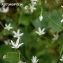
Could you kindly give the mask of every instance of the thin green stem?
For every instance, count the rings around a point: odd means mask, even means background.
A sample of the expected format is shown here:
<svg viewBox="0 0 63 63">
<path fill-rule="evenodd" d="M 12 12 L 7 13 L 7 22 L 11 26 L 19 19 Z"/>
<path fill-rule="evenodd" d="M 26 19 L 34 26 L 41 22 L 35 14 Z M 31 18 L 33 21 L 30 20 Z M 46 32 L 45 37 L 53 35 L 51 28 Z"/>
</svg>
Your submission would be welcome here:
<svg viewBox="0 0 63 63">
<path fill-rule="evenodd" d="M 3 24 L 0 22 L 0 25 L 4 28 Z"/>
<path fill-rule="evenodd" d="M 17 52 L 19 52 L 19 56 L 20 54 L 27 63 L 28 63 L 28 62 L 25 57 L 24 57 L 20 51 Z"/>
<path fill-rule="evenodd" d="M 19 53 L 19 62 L 20 60 L 20 51 L 18 51 Z"/>
<path fill-rule="evenodd" d="M 50 22 L 62 29 L 63 29 L 63 27 L 59 26 L 58 24 L 54 23 L 53 19 L 52 21 L 51 19 L 46 13 L 46 11 L 45 13 L 42 7 L 41 8 L 41 9 L 49 20 Z"/>
<path fill-rule="evenodd" d="M 55 25 L 62 29 L 63 29 L 63 27 L 60 26 L 53 22 L 50 18 L 46 13 L 44 13 L 46 16 L 50 21 L 51 22 Z"/>
<path fill-rule="evenodd" d="M 59 58 L 58 58 L 56 63 L 58 63 L 58 61 L 60 58 L 62 54 L 63 50 L 63 45 L 60 52 Z"/>
</svg>

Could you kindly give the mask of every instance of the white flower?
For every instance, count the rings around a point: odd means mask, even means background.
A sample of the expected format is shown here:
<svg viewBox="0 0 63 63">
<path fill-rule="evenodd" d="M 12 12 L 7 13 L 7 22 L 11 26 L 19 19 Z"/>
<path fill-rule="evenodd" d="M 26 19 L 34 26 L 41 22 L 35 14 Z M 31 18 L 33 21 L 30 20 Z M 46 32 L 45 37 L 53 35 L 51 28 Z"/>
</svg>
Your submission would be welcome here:
<svg viewBox="0 0 63 63">
<path fill-rule="evenodd" d="M 0 8 L 0 12 L 5 13 L 7 13 L 9 11 L 9 7 L 5 7 L 5 5 L 3 3 L 6 1 L 4 0 L 0 0 L 0 4 L 2 4 L 2 7 Z"/>
<path fill-rule="evenodd" d="M 3 42 L 7 45 L 10 45 L 10 40 L 8 40 L 10 39 L 6 40 Z"/>
<path fill-rule="evenodd" d="M 27 4 L 24 8 L 26 11 L 28 9 L 28 5 Z"/>
<path fill-rule="evenodd" d="M 18 63 L 27 63 L 25 62 L 19 61 Z"/>
<path fill-rule="evenodd" d="M 44 33 L 45 29 L 44 27 L 41 31 L 41 29 L 42 28 L 38 27 L 38 31 L 35 32 L 39 35 L 41 35 L 45 34 L 45 31 Z"/>
<path fill-rule="evenodd" d="M 20 38 L 20 36 L 21 36 L 25 33 L 20 33 L 20 30 L 18 28 L 17 32 L 13 31 L 14 37 Z"/>
<path fill-rule="evenodd" d="M 62 16 L 63 18 L 63 15 Z"/>
<path fill-rule="evenodd" d="M 7 13 L 9 11 L 9 7 L 4 8 L 6 7 L 2 7 L 1 9 L 0 7 L 0 12 L 5 13 Z"/>
<path fill-rule="evenodd" d="M 60 61 L 63 61 L 63 56 L 62 54 Z"/>
<path fill-rule="evenodd" d="M 22 43 L 19 44 L 19 37 L 16 41 L 16 43 L 11 40 L 11 43 L 12 47 L 10 48 L 14 48 L 17 49 L 24 44 Z"/>
<path fill-rule="evenodd" d="M 59 37 L 58 32 L 57 34 L 53 34 L 53 39 L 51 40 L 57 40 Z"/>
<path fill-rule="evenodd" d="M 5 24 L 5 28 L 3 28 L 8 30 L 8 31 L 13 28 L 11 25 L 12 24 L 7 24 L 9 25 Z"/>
<path fill-rule="evenodd" d="M 35 9 L 36 11 L 36 8 L 34 7 L 35 6 L 30 4 L 30 10 L 32 14 Z"/>
<path fill-rule="evenodd" d="M 63 8 L 62 4 L 61 7 Z"/>
<path fill-rule="evenodd" d="M 43 16 L 41 14 L 39 17 L 40 22 L 41 21 L 43 20 Z"/>
<path fill-rule="evenodd" d="M 63 19 L 62 18 L 61 23 L 63 23 Z"/>
<path fill-rule="evenodd" d="M 26 13 L 29 13 L 29 9 L 28 11 L 29 8 L 27 4 L 24 8 L 24 9 Z"/>
<path fill-rule="evenodd" d="M 8 57 L 5 55 L 4 54 L 3 59 L 6 59 Z"/>
<path fill-rule="evenodd" d="M 38 60 L 36 56 L 33 56 L 31 60 L 32 60 L 32 63 L 37 63 L 39 59 Z"/>
</svg>

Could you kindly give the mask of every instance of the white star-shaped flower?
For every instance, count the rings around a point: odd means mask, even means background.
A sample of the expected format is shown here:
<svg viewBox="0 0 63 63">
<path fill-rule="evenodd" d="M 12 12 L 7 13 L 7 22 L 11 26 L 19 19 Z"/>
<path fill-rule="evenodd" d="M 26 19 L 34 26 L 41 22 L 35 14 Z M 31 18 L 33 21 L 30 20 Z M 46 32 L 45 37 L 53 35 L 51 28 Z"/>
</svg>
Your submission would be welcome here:
<svg viewBox="0 0 63 63">
<path fill-rule="evenodd" d="M 13 31 L 14 37 L 19 38 L 25 33 L 20 33 L 20 30 L 18 28 L 17 32 Z"/>
<path fill-rule="evenodd" d="M 6 23 L 4 29 L 7 29 L 8 31 L 13 28 L 10 23 L 9 25 L 8 23 L 8 26 Z"/>
<path fill-rule="evenodd" d="M 38 60 L 36 56 L 33 56 L 31 60 L 32 60 L 32 63 L 37 63 L 39 59 Z"/>
<path fill-rule="evenodd" d="M 30 4 L 30 10 L 32 14 L 35 9 L 36 11 L 36 8 L 34 7 L 35 6 Z"/>
<path fill-rule="evenodd" d="M 62 61 L 63 63 L 63 56 L 62 54 L 60 61 Z"/>
<path fill-rule="evenodd" d="M 38 27 L 38 31 L 35 32 L 39 35 L 41 35 L 45 34 L 45 31 L 44 33 L 45 29 L 44 27 L 41 31 L 41 29 L 42 28 Z"/>
<path fill-rule="evenodd" d="M 63 19 L 62 18 L 61 23 L 63 23 Z"/>
<path fill-rule="evenodd" d="M 43 16 L 41 14 L 39 17 L 40 22 L 41 21 L 43 20 Z"/>
<path fill-rule="evenodd" d="M 53 39 L 51 40 L 57 40 L 59 37 L 58 32 L 57 34 L 53 34 Z"/>
<path fill-rule="evenodd" d="M 17 49 L 24 44 L 22 43 L 19 44 L 19 37 L 16 41 L 16 43 L 11 40 L 11 46 L 12 44 L 11 48 L 13 48 Z"/>
</svg>

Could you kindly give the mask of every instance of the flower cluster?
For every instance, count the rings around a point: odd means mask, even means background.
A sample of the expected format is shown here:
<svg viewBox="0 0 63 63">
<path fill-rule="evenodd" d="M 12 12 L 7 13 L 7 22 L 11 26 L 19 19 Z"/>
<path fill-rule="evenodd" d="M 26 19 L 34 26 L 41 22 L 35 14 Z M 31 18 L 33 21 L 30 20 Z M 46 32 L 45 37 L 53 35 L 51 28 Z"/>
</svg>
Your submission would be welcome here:
<svg viewBox="0 0 63 63">
<path fill-rule="evenodd" d="M 31 14 L 32 12 L 33 14 L 34 10 L 36 10 L 35 4 L 36 5 L 38 0 L 31 0 L 31 3 L 30 4 L 25 6 L 24 9 L 26 13 L 29 13 L 29 10 Z"/>
<path fill-rule="evenodd" d="M 21 33 L 19 28 L 18 30 L 17 28 L 17 31 L 13 30 L 13 28 L 10 23 L 9 24 L 5 24 L 5 25 L 4 29 L 7 30 L 9 31 L 7 32 L 12 31 L 10 32 L 14 35 L 12 36 L 16 39 L 15 43 L 14 40 L 9 40 L 9 39 L 6 41 L 4 41 L 6 45 L 10 45 L 12 49 L 13 48 L 16 49 L 20 48 L 20 45 L 21 47 L 24 43 L 23 42 L 19 42 L 24 33 Z M 27 5 L 24 6 L 24 11 L 27 13 L 33 13 L 37 8 L 36 7 L 38 0 L 31 0 L 31 3 Z M 44 35 L 45 37 L 46 32 L 46 28 L 43 28 L 39 26 L 37 32 L 35 29 L 35 33 L 39 35 L 39 36 L 43 36 Z M 6 13 L 7 11 L 8 13 L 9 8 L 7 7 L 6 9 L 5 6 L 3 6 L 2 9 L 0 7 L 0 12 Z M 56 33 L 52 34 L 53 35 L 52 40 L 54 41 L 58 40 L 59 36 L 59 34 L 58 33 L 54 34 Z M 38 60 L 36 56 L 33 56 L 31 60 L 32 63 L 38 63 L 39 59 Z M 39 20 L 40 23 L 43 19 L 42 11 L 42 9 L 38 18 Z M 27 62 L 23 62 L 19 59 L 18 63 L 25 63 Z M 60 59 L 60 61 L 63 61 L 63 54 Z M 3 58 L 4 59 L 8 56 L 4 55 Z M 61 23 L 63 23 L 63 19 L 62 18 Z M 1 0 L 1 4 L 2 3 L 4 2 Z M 62 7 L 63 9 L 63 6 L 61 6 Z M 63 18 L 63 15 L 62 16 Z"/>
<path fill-rule="evenodd" d="M 6 46 L 7 45 L 11 45 L 11 48 L 17 49 L 25 43 L 19 43 L 20 37 L 25 33 L 20 33 L 20 30 L 18 28 L 17 32 L 13 31 L 11 32 L 14 34 L 14 38 L 18 38 L 17 39 L 15 43 L 12 39 L 10 43 L 8 42 L 11 40 L 5 41 Z M 44 28 L 41 30 L 40 26 L 38 29 L 40 31 L 36 31 L 37 34 L 41 35 L 45 34 L 44 30 L 46 29 Z M 10 25 L 12 24 L 7 24 L 9 25 L 5 24 L 5 28 L 3 28 L 9 31 L 12 29 L 14 28 Z M 31 60 L 32 62 L 33 63 L 37 63 L 39 59 L 38 60 L 36 56 L 33 56 Z M 5 55 L 4 54 L 3 59 L 6 59 L 8 57 Z M 21 60 L 17 63 L 25 63 L 27 62 L 22 62 Z"/>
<path fill-rule="evenodd" d="M 13 48 L 18 49 L 22 44 L 23 46 L 23 43 L 19 43 L 20 37 L 25 33 L 20 33 L 20 30 L 18 28 L 17 32 L 13 31 L 11 32 L 15 35 L 12 37 L 17 38 L 16 42 L 13 42 L 12 39 L 10 44 L 12 49 Z M 7 24 L 9 25 L 5 24 L 5 28 L 3 28 L 8 30 L 8 31 L 12 29 L 14 28 L 10 25 L 12 24 Z M 9 42 L 10 41 L 5 41 L 6 46 Z"/>
</svg>

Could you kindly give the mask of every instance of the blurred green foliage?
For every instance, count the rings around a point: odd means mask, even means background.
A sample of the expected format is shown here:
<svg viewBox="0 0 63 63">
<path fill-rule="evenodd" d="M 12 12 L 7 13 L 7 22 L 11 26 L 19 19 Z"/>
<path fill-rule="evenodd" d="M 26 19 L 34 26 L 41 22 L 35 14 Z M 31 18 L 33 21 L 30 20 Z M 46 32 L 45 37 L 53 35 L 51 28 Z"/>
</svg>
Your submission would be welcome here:
<svg viewBox="0 0 63 63">
<path fill-rule="evenodd" d="M 17 50 L 11 49 L 11 47 L 4 44 L 4 41 L 8 39 L 13 39 L 13 35 L 12 33 L 7 31 L 8 30 L 4 30 L 5 23 L 11 23 L 14 28 L 14 30 L 20 29 L 22 33 L 23 31 L 24 33 L 24 34 L 21 39 L 20 41 L 21 43 L 21 41 L 25 43 L 24 44 L 23 46 L 19 48 L 19 50 L 22 54 L 21 56 L 20 54 L 21 60 L 22 60 L 28 63 L 31 63 L 31 59 L 33 55 L 36 55 L 38 57 L 39 61 L 38 63 L 61 63 L 60 58 L 60 56 L 63 52 L 62 45 L 63 47 L 63 26 L 60 21 L 61 21 L 62 17 L 62 13 L 63 13 L 61 6 L 63 2 L 63 0 L 47 0 L 47 3 L 45 3 L 45 0 L 41 0 L 41 5 L 39 4 L 37 4 L 36 8 L 38 9 L 36 10 L 32 13 L 30 13 L 28 14 L 24 12 L 23 7 L 16 7 L 18 6 L 9 7 L 9 9 L 10 9 L 8 13 L 0 13 L 0 63 L 17 63 L 19 59 L 19 55 L 16 51 Z M 38 36 L 35 32 L 38 28 L 39 27 L 44 28 L 45 26 L 46 31 L 45 29 L 46 34 L 42 36 Z M 55 33 L 59 33 L 59 39 L 55 41 L 52 41 L 53 35 Z M 43 17 L 43 21 L 40 22 L 38 18 L 40 14 L 41 10 L 42 7 L 42 14 L 44 18 Z M 23 1 L 19 0 L 21 1 L 17 0 L 17 2 L 20 2 L 24 4 L 24 6 L 30 2 L 30 1 L 25 0 Z M 3 57 L 5 54 L 8 55 L 9 59 L 7 59 L 3 60 Z M 12 0 L 10 1 L 7 2 L 13 2 Z M 15 55 L 14 53 L 15 52 Z"/>
</svg>

